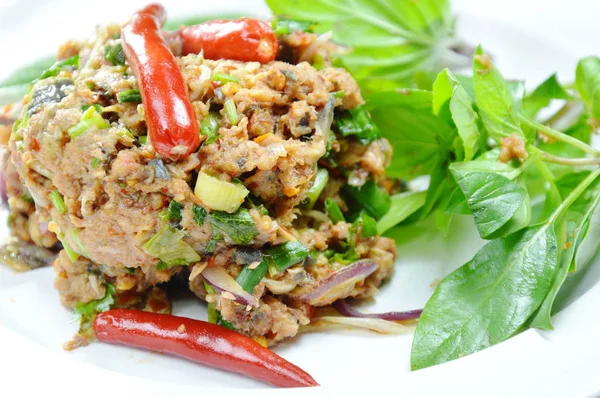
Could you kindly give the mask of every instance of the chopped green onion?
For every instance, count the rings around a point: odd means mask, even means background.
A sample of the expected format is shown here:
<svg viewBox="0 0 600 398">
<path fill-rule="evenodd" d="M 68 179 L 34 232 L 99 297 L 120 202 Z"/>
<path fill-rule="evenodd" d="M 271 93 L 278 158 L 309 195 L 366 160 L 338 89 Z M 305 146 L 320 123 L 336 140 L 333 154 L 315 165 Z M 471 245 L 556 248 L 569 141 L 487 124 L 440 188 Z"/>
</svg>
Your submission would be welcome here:
<svg viewBox="0 0 600 398">
<path fill-rule="evenodd" d="M 71 262 L 74 262 L 78 260 L 80 256 L 79 255 L 79 254 L 72 250 L 70 246 L 68 245 L 64 239 L 62 239 L 61 242 L 64 250 Z"/>
<path fill-rule="evenodd" d="M 329 180 L 329 172 L 325 169 L 318 169 L 318 170 L 315 176 L 314 182 L 310 189 L 307 191 L 305 201 L 307 209 L 312 209 L 327 184 Z"/>
<path fill-rule="evenodd" d="M 327 198 L 325 202 L 325 208 L 328 216 L 331 220 L 333 224 L 336 224 L 340 222 L 345 222 L 345 218 L 339 206 L 335 201 L 330 198 Z"/>
<path fill-rule="evenodd" d="M 159 260 L 159 261 L 155 268 L 160 271 L 160 270 L 164 270 L 169 268 L 168 264 L 161 260 Z"/>
<path fill-rule="evenodd" d="M 34 203 L 33 197 L 27 192 L 25 193 L 23 193 L 20 197 L 20 199 L 27 202 Z"/>
<path fill-rule="evenodd" d="M 145 145 L 147 142 L 147 138 L 149 137 L 145 136 L 138 136 L 138 141 L 141 145 Z"/>
<path fill-rule="evenodd" d="M 12 133 L 15 134 L 17 132 L 21 125 L 23 120 L 22 119 L 18 119 L 13 125 L 12 129 Z"/>
<path fill-rule="evenodd" d="M 236 105 L 232 99 L 229 99 L 225 101 L 224 106 L 225 112 L 229 121 L 232 126 L 236 126 L 239 122 L 240 119 L 237 110 Z"/>
<path fill-rule="evenodd" d="M 59 61 L 54 64 L 48 69 L 43 72 L 39 79 L 41 80 L 58 75 L 62 71 L 64 67 L 73 67 L 78 70 L 80 66 L 80 59 L 79 55 L 75 55 L 71 57 L 61 61 Z"/>
<path fill-rule="evenodd" d="M 231 214 L 220 211 L 212 211 L 207 217 L 208 221 L 218 233 L 228 236 L 234 243 L 241 245 L 248 245 L 258 234 L 255 222 L 247 209 L 240 209 L 235 213 Z"/>
<path fill-rule="evenodd" d="M 313 57 L 312 62 L 311 62 L 313 67 L 317 70 L 322 70 L 325 66 L 325 61 L 322 55 L 320 54 L 315 54 Z"/>
<path fill-rule="evenodd" d="M 263 279 L 266 274 L 268 268 L 269 262 L 267 259 L 264 259 L 258 266 L 252 269 L 249 268 L 249 265 L 246 265 L 239 274 L 236 279 L 239 285 L 248 293 L 252 294 L 256 286 Z"/>
<path fill-rule="evenodd" d="M 343 99 L 345 95 L 344 89 L 333 93 L 333 97 L 339 99 Z"/>
<path fill-rule="evenodd" d="M 216 324 L 220 326 L 224 327 L 231 330 L 235 330 L 235 329 L 231 323 L 223 319 L 222 315 L 220 311 L 216 310 L 217 316 Z"/>
<path fill-rule="evenodd" d="M 110 62 L 114 65 L 126 65 L 126 58 L 121 43 L 119 43 L 114 46 L 106 46 L 104 49 L 104 57 Z"/>
<path fill-rule="evenodd" d="M 225 84 L 229 82 L 238 83 L 240 83 L 240 79 L 236 76 L 231 75 L 227 74 L 218 73 L 214 73 L 211 78 L 212 81 L 216 81 L 220 82 L 221 85 Z"/>
<path fill-rule="evenodd" d="M 133 102 L 138 103 L 142 102 L 141 94 L 139 90 L 137 89 L 132 89 L 128 90 L 122 91 L 117 94 L 117 99 L 119 103 L 129 103 Z"/>
<path fill-rule="evenodd" d="M 274 246 L 264 250 L 264 254 L 275 266 L 279 272 L 281 272 L 293 265 L 297 264 L 305 260 L 309 254 L 308 250 L 301 242 L 295 241 L 289 241 L 282 245 Z"/>
<path fill-rule="evenodd" d="M 316 23 L 311 21 L 304 20 L 290 19 L 273 19 L 272 24 L 273 31 L 277 35 L 286 35 L 296 31 L 313 33 Z"/>
<path fill-rule="evenodd" d="M 80 235 L 81 230 L 77 228 L 73 228 L 68 231 L 68 232 L 71 242 L 73 242 L 78 250 L 76 252 L 82 256 L 86 257 L 90 257 L 89 253 L 83 244 L 81 240 L 79 235 Z"/>
<path fill-rule="evenodd" d="M 363 211 L 362 210 L 359 216 L 353 224 L 354 227 L 361 226 L 361 236 L 366 237 L 376 236 L 378 232 L 377 231 L 377 223 L 374 218 L 373 218 Z"/>
<path fill-rule="evenodd" d="M 103 108 L 102 106 L 98 104 L 94 104 L 90 105 L 89 104 L 87 105 L 83 105 L 81 108 L 81 110 L 85 112 L 86 111 L 91 107 L 94 107 L 99 114 L 100 114 L 103 112 Z"/>
<path fill-rule="evenodd" d="M 95 107 L 91 106 L 84 112 L 78 124 L 72 127 L 67 130 L 68 134 L 73 138 L 75 138 L 84 133 L 85 131 L 94 126 L 99 129 L 102 129 L 110 127 L 110 123 L 106 120 L 102 118 L 101 114 L 99 114 Z"/>
<path fill-rule="evenodd" d="M 99 167 L 101 165 L 102 161 L 101 159 L 94 157 L 93 157 L 90 162 L 90 167 L 94 169 Z"/>
<path fill-rule="evenodd" d="M 344 137 L 355 136 L 364 144 L 369 143 L 380 137 L 380 130 L 373 122 L 367 110 L 361 106 L 350 110 L 341 112 L 340 112 L 335 119 L 338 132 Z"/>
<path fill-rule="evenodd" d="M 158 218 L 163 221 L 168 222 L 170 218 L 170 216 L 168 208 L 161 210 L 158 214 Z"/>
<path fill-rule="evenodd" d="M 358 188 L 348 185 L 344 186 L 344 192 L 357 204 L 359 208 L 365 210 L 368 214 L 376 219 L 379 219 L 387 213 L 391 206 L 391 199 L 388 193 L 384 190 L 376 185 L 373 180 L 368 180 L 363 186 Z"/>
<path fill-rule="evenodd" d="M 203 225 L 207 214 L 206 210 L 202 207 L 198 205 L 194 204 L 192 208 L 192 210 L 194 217 L 194 221 L 199 225 Z"/>
<path fill-rule="evenodd" d="M 50 200 L 54 206 L 61 214 L 65 214 L 67 212 L 67 208 L 63 199 L 62 195 L 56 190 L 55 190 L 51 192 L 49 196 Z"/>
<path fill-rule="evenodd" d="M 214 112 L 209 112 L 209 114 L 201 121 L 200 125 L 200 129 L 201 135 L 207 136 L 205 144 L 210 144 L 215 142 L 218 138 L 219 121 L 219 117 L 218 113 Z"/>
<path fill-rule="evenodd" d="M 200 257 L 191 246 L 182 240 L 186 233 L 169 226 L 165 226 L 158 231 L 150 240 L 143 245 L 143 250 L 148 254 L 163 261 L 169 267 L 177 265 L 188 265 L 195 262 L 200 261 Z"/>
<path fill-rule="evenodd" d="M 244 185 L 225 181 L 200 171 L 197 178 L 194 193 L 203 203 L 211 209 L 233 213 L 241 206 L 249 192 Z"/>
<path fill-rule="evenodd" d="M 114 297 L 116 294 L 116 290 L 112 284 L 106 283 L 106 291 L 104 296 L 102 299 L 96 300 L 86 303 L 79 303 L 75 305 L 74 311 L 79 317 L 90 316 L 109 310 L 115 302 Z"/>
<path fill-rule="evenodd" d="M 125 270 L 127 273 L 127 274 L 131 275 L 135 274 L 135 268 L 126 267 Z"/>
<path fill-rule="evenodd" d="M 182 219 L 182 210 L 184 207 L 183 205 L 174 200 L 172 200 L 169 205 L 168 210 L 168 217 L 169 221 L 176 223 L 181 221 Z"/>
</svg>

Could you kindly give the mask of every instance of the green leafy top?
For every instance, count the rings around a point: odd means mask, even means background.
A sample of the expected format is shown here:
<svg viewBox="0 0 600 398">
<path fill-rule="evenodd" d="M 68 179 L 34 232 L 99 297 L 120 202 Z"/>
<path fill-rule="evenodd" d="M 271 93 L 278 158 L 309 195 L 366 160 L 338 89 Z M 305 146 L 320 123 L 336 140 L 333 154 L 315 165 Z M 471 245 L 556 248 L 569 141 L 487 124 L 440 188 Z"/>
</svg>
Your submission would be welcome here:
<svg viewBox="0 0 600 398">
<path fill-rule="evenodd" d="M 409 0 L 387 1 L 355 0 L 350 1 L 322 0 L 300 0 L 296 1 L 276 0 L 265 0 L 272 12 L 279 17 L 316 22 L 315 31 L 320 33 L 332 31 L 334 40 L 351 48 L 351 52 L 341 57 L 343 64 L 352 72 L 364 91 L 376 91 L 406 86 L 412 82 L 417 71 L 424 70 L 434 70 L 440 65 L 447 50 L 444 45 L 453 34 L 453 19 L 450 12 L 449 0 L 425 0 L 415 1 Z"/>
</svg>

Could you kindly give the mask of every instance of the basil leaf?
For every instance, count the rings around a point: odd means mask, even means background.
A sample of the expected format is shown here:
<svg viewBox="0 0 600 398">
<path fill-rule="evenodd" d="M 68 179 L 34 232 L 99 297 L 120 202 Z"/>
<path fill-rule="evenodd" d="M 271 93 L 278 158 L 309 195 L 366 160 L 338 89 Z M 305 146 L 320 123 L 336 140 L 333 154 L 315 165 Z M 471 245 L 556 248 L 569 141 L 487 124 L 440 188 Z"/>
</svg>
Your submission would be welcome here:
<svg viewBox="0 0 600 398">
<path fill-rule="evenodd" d="M 391 177 L 407 179 L 411 179 L 417 176 L 429 174 L 434 170 L 443 152 L 443 146 L 449 146 L 456 132 L 450 125 L 432 113 L 432 95 L 431 91 L 415 90 L 402 90 L 400 91 L 388 91 L 376 93 L 366 97 L 366 106 L 370 113 L 373 120 L 382 132 L 383 137 L 387 138 L 394 149 L 394 155 L 390 165 L 387 170 L 387 174 Z"/>
<path fill-rule="evenodd" d="M 525 137 L 517 118 L 515 108 L 515 102 L 507 84 L 500 72 L 496 69 L 488 55 L 484 53 L 480 46 L 476 51 L 473 63 L 473 76 L 474 90 L 480 115 L 490 137 L 499 143 L 506 137 L 516 135 L 523 138 Z"/>
<path fill-rule="evenodd" d="M 420 369 L 458 358 L 475 352 L 506 340 L 517 332 L 543 301 L 549 290 L 556 270 L 558 259 L 557 241 L 552 224 L 542 224 L 489 243 L 478 252 L 473 259 L 446 277 L 439 285 L 423 311 L 416 330 L 412 348 L 411 369 Z"/>
<path fill-rule="evenodd" d="M 524 98 L 523 102 L 524 112 L 526 116 L 533 117 L 542 109 L 548 106 L 552 100 L 556 99 L 569 100 L 573 99 L 571 95 L 566 91 L 558 81 L 556 74 L 553 74 L 536 88 L 531 94 Z"/>
<path fill-rule="evenodd" d="M 366 0 L 355 0 L 350 3 L 340 0 L 267 0 L 266 3 L 277 17 L 289 18 L 316 22 L 315 30 L 320 33 L 333 31 L 333 40 L 352 48 L 351 52 L 341 56 L 343 63 L 355 77 L 364 91 L 376 91 L 408 86 L 414 79 L 416 72 L 422 70 L 436 70 L 442 62 L 442 58 L 448 50 L 443 44 L 453 33 L 453 21 L 448 0 L 392 1 L 385 2 Z"/>
<path fill-rule="evenodd" d="M 600 184 L 596 183 L 588 188 L 569 208 L 563 220 L 564 226 L 561 236 L 559 234 L 559 244 L 563 249 L 560 255 L 559 266 L 550 290 L 544 301 L 529 323 L 529 327 L 553 330 L 551 318 L 556 298 L 560 289 L 569 275 L 569 271 L 573 271 L 577 267 L 576 258 L 579 249 L 587 235 L 592 216 L 597 212 L 600 201 Z M 574 188 L 572 184 L 577 185 L 590 173 L 585 172 L 567 176 L 556 183 L 564 198 Z M 598 247 L 597 240 L 594 247 Z"/>
<path fill-rule="evenodd" d="M 406 219 L 411 215 L 418 211 L 424 204 L 427 196 L 427 192 L 407 192 L 391 196 L 391 207 L 387 214 L 377 221 L 377 229 L 379 234 L 383 234 L 387 231 Z"/>
<path fill-rule="evenodd" d="M 595 56 L 591 56 L 581 59 L 577 66 L 576 73 L 576 87 L 581 97 L 586 103 L 591 111 L 590 112 L 594 117 L 599 118 L 600 116 L 600 58 Z"/>
<path fill-rule="evenodd" d="M 34 80 L 40 77 L 44 71 L 50 68 L 55 62 L 55 56 L 50 56 L 37 60 L 32 63 L 22 67 L 5 78 L 0 83 L 0 88 L 15 86 L 23 86 L 27 87 Z M 23 95 L 27 92 L 26 88 Z"/>
<path fill-rule="evenodd" d="M 474 217 L 477 228 L 482 238 L 487 239 L 506 235 L 528 226 L 531 216 L 529 196 L 525 188 L 502 175 L 491 172 L 467 171 L 456 168 L 453 163 L 449 168 L 465 196 L 468 205 Z"/>
<path fill-rule="evenodd" d="M 449 102 L 449 108 L 452 119 L 457 129 L 458 134 L 462 141 L 465 160 L 471 160 L 477 150 L 480 133 L 477 124 L 478 116 L 474 110 L 471 98 L 468 93 L 453 74 L 447 68 L 439 74 L 433 86 L 433 111 L 439 115 L 441 110 L 445 103 Z"/>
</svg>

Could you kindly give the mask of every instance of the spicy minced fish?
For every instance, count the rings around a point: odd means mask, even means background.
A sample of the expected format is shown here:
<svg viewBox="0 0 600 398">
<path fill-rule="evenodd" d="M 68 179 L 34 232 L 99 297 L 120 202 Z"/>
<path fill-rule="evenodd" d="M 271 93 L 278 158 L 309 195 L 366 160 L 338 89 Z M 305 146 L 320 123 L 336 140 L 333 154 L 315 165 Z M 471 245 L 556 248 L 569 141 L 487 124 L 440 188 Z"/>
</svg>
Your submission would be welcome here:
<svg viewBox="0 0 600 398">
<path fill-rule="evenodd" d="M 183 156 L 161 156 L 148 130 L 149 100 L 123 52 L 122 29 L 118 24 L 99 27 L 89 42 L 70 42 L 59 48 L 57 63 L 32 84 L 9 139 L 10 159 L 6 162 L 12 225 L 18 237 L 41 246 L 61 249 L 53 265 L 56 275 L 55 285 L 64 306 L 78 307 L 114 296 L 112 306 L 154 309 L 151 302 L 166 296 L 158 290 L 168 282 L 186 280 L 191 291 L 209 303 L 210 320 L 271 344 L 296 335 L 300 327 L 309 323 L 314 307 L 325 306 L 345 297 L 366 298 L 376 294 L 381 283 L 390 276 L 397 251 L 393 240 L 378 235 L 375 221 L 389 209 L 388 190 L 393 186 L 384 175 L 392 154 L 390 144 L 378 134 L 365 109 L 358 85 L 346 70 L 331 66 L 330 56 L 337 46 L 311 33 L 296 31 L 277 36 L 277 59 L 266 63 L 206 58 L 203 52 L 184 54 L 185 36 L 164 33 L 176 60 L 197 124 L 198 145 Z"/>
</svg>

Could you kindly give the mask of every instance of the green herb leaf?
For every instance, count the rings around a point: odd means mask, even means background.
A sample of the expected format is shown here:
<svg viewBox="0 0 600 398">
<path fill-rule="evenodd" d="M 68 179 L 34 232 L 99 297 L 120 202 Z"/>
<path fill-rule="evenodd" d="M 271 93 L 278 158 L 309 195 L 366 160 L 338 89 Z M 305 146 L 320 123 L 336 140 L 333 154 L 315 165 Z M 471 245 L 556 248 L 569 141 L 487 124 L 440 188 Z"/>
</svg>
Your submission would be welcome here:
<svg viewBox="0 0 600 398">
<path fill-rule="evenodd" d="M 383 189 L 377 186 L 374 180 L 368 180 L 362 187 L 356 187 L 348 185 L 344 186 L 343 190 L 346 196 L 350 198 L 359 208 L 365 210 L 368 214 L 376 219 L 381 219 L 389 210 L 391 206 L 391 200 L 389 194 Z"/>
<path fill-rule="evenodd" d="M 255 223 L 252 217 L 247 210 L 242 208 L 232 214 L 220 211 L 212 211 L 207 217 L 208 221 L 218 233 L 228 236 L 234 243 L 241 245 L 247 245 L 259 234 Z"/>
<path fill-rule="evenodd" d="M 350 110 L 340 112 L 335 119 L 336 126 L 338 131 L 343 137 L 354 136 L 361 141 L 365 145 L 380 137 L 380 132 L 377 126 L 373 122 L 367 110 L 363 107 L 358 107 Z"/>
<path fill-rule="evenodd" d="M 194 217 L 194 221 L 199 225 L 203 225 L 205 221 L 207 214 L 206 210 L 202 207 L 198 205 L 194 204 L 192 208 L 192 210 Z"/>
<path fill-rule="evenodd" d="M 300 19 L 317 23 L 315 30 L 320 33 L 333 31 L 333 40 L 352 48 L 352 52 L 341 57 L 344 64 L 354 75 L 364 91 L 375 91 L 408 86 L 414 78 L 416 72 L 420 70 L 436 70 L 441 63 L 444 54 L 448 51 L 443 44 L 453 33 L 453 19 L 450 12 L 449 0 L 396 1 L 392 2 L 374 2 L 370 0 L 357 0 L 350 3 L 339 0 L 300 0 L 291 2 L 286 0 L 266 0 L 267 4 L 277 17 Z"/>
<path fill-rule="evenodd" d="M 313 185 L 309 189 L 306 194 L 305 199 L 305 207 L 309 210 L 313 208 L 316 202 L 327 184 L 329 180 L 329 174 L 327 169 L 318 169 L 315 175 Z"/>
<path fill-rule="evenodd" d="M 462 140 L 465 160 L 471 160 L 476 152 L 480 135 L 477 123 L 478 117 L 473 107 L 473 102 L 467 92 L 454 75 L 447 68 L 439 74 L 433 86 L 433 109 L 435 113 L 439 115 L 442 107 L 445 103 L 449 102 L 449 108 L 453 122 L 456 126 L 458 134 Z"/>
<path fill-rule="evenodd" d="M 142 247 L 145 252 L 151 256 L 160 259 L 169 267 L 180 265 L 188 265 L 200 261 L 201 258 L 191 246 L 182 240 L 186 233 L 170 226 L 166 226 L 162 228 L 147 242 Z"/>
<path fill-rule="evenodd" d="M 353 226 L 355 228 L 360 226 L 360 235 L 363 237 L 370 237 L 378 235 L 377 222 L 365 212 L 361 211 L 357 219 L 354 221 Z"/>
<path fill-rule="evenodd" d="M 541 304 L 549 291 L 556 270 L 558 259 L 557 243 L 552 224 L 543 224 L 491 242 L 482 248 L 473 259 L 446 277 L 438 286 L 434 294 L 427 304 L 419 321 L 413 343 L 411 359 L 412 369 L 419 369 L 435 365 L 473 353 L 503 341 L 514 335 Z"/>
<path fill-rule="evenodd" d="M 55 56 L 50 56 L 37 60 L 32 63 L 22 67 L 5 78 L 0 83 L 0 88 L 13 87 L 25 87 L 25 91 L 23 93 L 24 96 L 30 83 L 41 76 L 43 72 L 52 66 L 55 62 Z"/>
<path fill-rule="evenodd" d="M 503 175 L 491 172 L 467 171 L 452 164 L 450 169 L 465 197 L 468 205 L 473 215 L 479 232 L 482 238 L 486 239 L 508 235 L 527 226 L 531 218 L 531 212 L 529 196 L 527 190 L 519 184 L 510 180 Z"/>
<path fill-rule="evenodd" d="M 533 117 L 542 109 L 548 106 L 552 100 L 556 99 L 567 100 L 571 100 L 572 96 L 568 93 L 558 81 L 556 74 L 553 74 L 536 88 L 532 93 L 523 99 L 523 105 L 525 116 Z"/>
<path fill-rule="evenodd" d="M 425 203 L 427 192 L 406 192 L 391 196 L 391 207 L 387 214 L 380 219 L 377 223 L 378 233 L 383 234 L 387 231 L 406 219 L 411 215 L 418 211 Z"/>
<path fill-rule="evenodd" d="M 592 115 L 597 118 L 600 118 L 600 57 L 591 56 L 582 59 L 578 64 L 576 71 L 576 85 L 581 97 L 586 103 L 589 108 Z"/>
<path fill-rule="evenodd" d="M 593 214 L 598 210 L 600 202 L 600 184 L 596 183 L 588 188 L 569 208 L 562 221 L 564 227 L 559 237 L 559 244 L 562 249 L 558 269 L 549 292 L 539 309 L 530 321 L 529 326 L 542 329 L 553 329 L 551 318 L 555 300 L 570 271 L 576 267 L 576 255 L 580 246 L 586 237 Z M 583 172 L 566 176 L 556 182 L 562 197 L 566 197 L 584 178 L 588 176 L 590 172 Z"/>
<path fill-rule="evenodd" d="M 176 223 L 181 221 L 182 219 L 182 210 L 184 207 L 183 205 L 174 200 L 173 199 L 170 203 L 168 208 L 169 220 Z"/>
<path fill-rule="evenodd" d="M 75 309 L 75 313 L 80 317 L 89 317 L 105 311 L 109 310 L 114 303 L 114 298 L 116 291 L 112 284 L 107 283 L 105 296 L 101 299 L 92 301 L 87 303 L 80 303 L 76 304 Z"/>
<path fill-rule="evenodd" d="M 476 51 L 473 63 L 473 75 L 474 89 L 480 116 L 491 138 L 500 143 L 503 138 L 515 135 L 523 138 L 525 137 L 516 115 L 515 104 L 513 97 L 506 82 L 501 74 L 492 63 L 490 58 L 480 46 Z"/>
<path fill-rule="evenodd" d="M 442 143 L 450 144 L 456 132 L 448 123 L 432 113 L 432 92 L 420 90 L 402 90 L 401 92 L 395 91 L 375 93 L 366 97 L 366 107 L 370 112 L 372 119 L 380 129 L 383 137 L 387 138 L 394 149 L 394 155 L 387 172 L 390 177 L 410 179 L 420 175 L 430 174 L 438 163 L 440 156 L 443 152 Z"/>
</svg>

